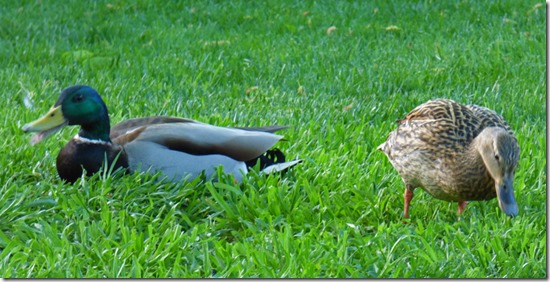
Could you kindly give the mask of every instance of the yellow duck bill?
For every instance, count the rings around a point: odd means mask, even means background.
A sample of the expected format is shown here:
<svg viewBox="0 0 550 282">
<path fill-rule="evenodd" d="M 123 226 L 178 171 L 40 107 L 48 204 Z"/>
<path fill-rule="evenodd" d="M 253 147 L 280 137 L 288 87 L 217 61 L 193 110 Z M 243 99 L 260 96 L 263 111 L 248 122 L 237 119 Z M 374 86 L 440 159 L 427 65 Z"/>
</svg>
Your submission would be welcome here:
<svg viewBox="0 0 550 282">
<path fill-rule="evenodd" d="M 32 145 L 36 144 L 45 139 L 45 138 L 61 129 L 61 128 L 69 123 L 64 117 L 61 110 L 61 105 L 56 107 L 52 107 L 45 115 L 38 119 L 32 122 L 25 124 L 22 128 L 24 132 L 38 132 L 32 136 L 30 141 Z"/>
</svg>

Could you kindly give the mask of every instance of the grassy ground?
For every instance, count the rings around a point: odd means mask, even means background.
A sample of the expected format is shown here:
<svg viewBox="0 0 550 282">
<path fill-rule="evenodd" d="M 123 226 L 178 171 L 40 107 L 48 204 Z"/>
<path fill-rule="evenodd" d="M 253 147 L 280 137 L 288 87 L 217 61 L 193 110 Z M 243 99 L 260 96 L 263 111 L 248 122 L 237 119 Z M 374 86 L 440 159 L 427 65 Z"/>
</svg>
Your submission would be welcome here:
<svg viewBox="0 0 550 282">
<path fill-rule="evenodd" d="M 0 200 L 0 276 L 5 277 L 443 277 L 472 278 L 501 277 L 546 277 L 546 134 L 545 5 L 536 1 L 297 1 L 89 1 L 28 1 L 5 1 L 0 7 L 0 92 L 3 108 Z M 226 180 L 216 183 L 196 181 L 174 184 L 157 184 L 154 176 L 138 175 L 88 178 L 71 186 L 60 182 L 55 169 L 55 155 L 78 128 L 69 128 L 32 148 L 19 127 L 46 112 L 64 87 L 75 84 L 89 84 L 100 92 L 109 107 L 113 124 L 127 118 L 160 114 L 186 117 L 218 125 L 253 126 L 284 124 L 292 127 L 283 133 L 288 141 L 279 145 L 292 158 L 302 158 L 305 162 L 284 177 L 263 177 L 254 172 L 239 187 Z M 461 221 L 457 221 L 456 204 L 435 200 L 419 189 L 412 203 L 411 224 L 401 224 L 403 187 L 400 177 L 377 147 L 395 127 L 394 121 L 422 102 L 439 96 L 490 107 L 503 115 L 515 129 L 521 148 L 521 160 L 514 182 L 521 215 L 511 220 L 499 210 L 496 200 L 470 203 Z"/>
</svg>

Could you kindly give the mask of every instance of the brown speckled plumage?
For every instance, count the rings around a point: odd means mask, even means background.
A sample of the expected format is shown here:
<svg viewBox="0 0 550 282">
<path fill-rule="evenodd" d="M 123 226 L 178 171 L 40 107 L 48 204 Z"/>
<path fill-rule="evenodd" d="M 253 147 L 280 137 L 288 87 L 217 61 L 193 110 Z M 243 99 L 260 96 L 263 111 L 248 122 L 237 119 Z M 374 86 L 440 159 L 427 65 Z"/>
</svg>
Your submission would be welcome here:
<svg viewBox="0 0 550 282">
<path fill-rule="evenodd" d="M 408 217 L 408 207 L 414 189 L 420 187 L 435 198 L 459 203 L 459 214 L 464 210 L 467 201 L 478 200 L 488 200 L 497 196 L 495 178 L 492 173 L 496 175 L 498 184 L 502 186 L 502 179 L 508 180 L 510 172 L 512 177 L 519 158 L 519 148 L 508 123 L 493 110 L 474 105 L 465 105 L 446 99 L 435 99 L 427 102 L 417 107 L 398 122 L 398 128 L 389 134 L 388 140 L 377 148 L 387 155 L 392 164 L 399 173 L 406 185 L 405 198 L 405 217 Z M 489 154 L 497 155 L 497 151 L 504 157 L 498 156 L 491 172 L 487 165 Z"/>
</svg>

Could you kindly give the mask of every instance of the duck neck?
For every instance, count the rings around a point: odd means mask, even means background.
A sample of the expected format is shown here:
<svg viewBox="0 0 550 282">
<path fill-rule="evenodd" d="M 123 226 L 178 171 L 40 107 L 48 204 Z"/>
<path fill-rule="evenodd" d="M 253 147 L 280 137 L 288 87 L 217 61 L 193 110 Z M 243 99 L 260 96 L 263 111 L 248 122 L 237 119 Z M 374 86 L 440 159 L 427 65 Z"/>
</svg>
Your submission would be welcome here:
<svg viewBox="0 0 550 282">
<path fill-rule="evenodd" d="M 469 175 L 469 179 L 473 181 L 480 187 L 494 186 L 491 176 L 487 168 L 483 152 L 486 139 L 481 133 L 472 141 L 465 154 L 460 166 L 467 170 L 467 175 Z"/>
<path fill-rule="evenodd" d="M 480 173 L 485 172 L 486 169 L 482 154 L 481 154 L 479 146 L 481 145 L 481 143 L 478 135 L 472 142 L 468 148 L 464 158 L 463 161 L 463 167 L 472 169 L 473 170 L 479 171 Z"/>
<path fill-rule="evenodd" d="M 110 143 L 111 141 L 109 136 L 110 132 L 110 123 L 108 115 L 104 114 L 94 121 L 85 124 L 81 124 L 80 130 L 78 134 L 80 137 L 85 138 L 91 140 L 96 140 Z"/>
</svg>

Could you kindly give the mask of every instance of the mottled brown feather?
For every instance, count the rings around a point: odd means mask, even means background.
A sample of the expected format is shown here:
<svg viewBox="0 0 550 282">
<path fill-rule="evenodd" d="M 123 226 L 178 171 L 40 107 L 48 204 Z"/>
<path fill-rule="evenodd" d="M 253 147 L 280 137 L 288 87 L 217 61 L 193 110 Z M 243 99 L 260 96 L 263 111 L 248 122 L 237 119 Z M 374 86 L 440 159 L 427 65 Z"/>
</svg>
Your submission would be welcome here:
<svg viewBox="0 0 550 282">
<path fill-rule="evenodd" d="M 510 126 L 502 117 L 492 110 L 477 105 L 465 105 L 446 99 L 435 99 L 418 106 L 399 121 L 397 129 L 390 133 L 386 142 L 377 148 L 385 152 L 392 164 L 396 169 L 409 189 L 420 187 L 436 198 L 449 201 L 484 200 L 495 198 L 494 182 L 481 159 L 474 160 L 468 167 L 464 167 L 465 158 L 470 155 L 473 140 L 487 127 L 502 127 L 513 136 Z"/>
</svg>

